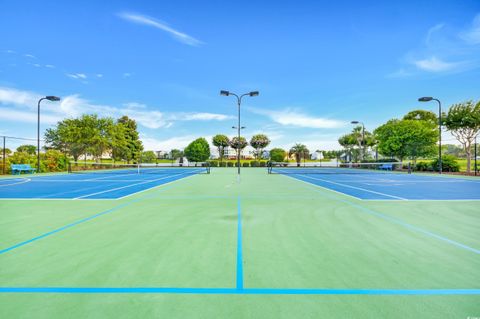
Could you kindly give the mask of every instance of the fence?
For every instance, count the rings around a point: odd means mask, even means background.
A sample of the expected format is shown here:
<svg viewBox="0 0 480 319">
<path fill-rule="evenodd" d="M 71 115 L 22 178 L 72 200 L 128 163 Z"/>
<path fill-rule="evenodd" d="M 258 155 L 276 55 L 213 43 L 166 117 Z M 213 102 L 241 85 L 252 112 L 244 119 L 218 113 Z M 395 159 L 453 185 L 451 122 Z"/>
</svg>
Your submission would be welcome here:
<svg viewBox="0 0 480 319">
<path fill-rule="evenodd" d="M 32 167 L 37 167 L 36 159 L 35 155 L 37 151 L 37 139 L 32 138 L 28 138 L 8 136 L 0 136 L 0 174 L 9 174 L 10 170 L 10 160 L 19 147 L 23 145 L 27 145 L 30 147 L 25 147 L 25 150 L 31 155 L 27 158 L 23 158 L 22 161 L 25 161 L 32 165 Z M 40 140 L 42 148 L 43 141 L 44 140 Z M 17 161 L 19 159 L 14 159 Z"/>
</svg>

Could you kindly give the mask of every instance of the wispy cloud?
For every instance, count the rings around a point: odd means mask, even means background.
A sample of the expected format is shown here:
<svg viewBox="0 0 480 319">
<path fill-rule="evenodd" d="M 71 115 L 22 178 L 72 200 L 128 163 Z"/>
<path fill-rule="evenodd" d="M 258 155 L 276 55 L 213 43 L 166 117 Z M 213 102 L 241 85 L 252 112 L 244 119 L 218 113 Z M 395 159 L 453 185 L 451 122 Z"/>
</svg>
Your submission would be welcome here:
<svg viewBox="0 0 480 319">
<path fill-rule="evenodd" d="M 277 123 L 286 126 L 290 126 L 308 128 L 336 128 L 341 127 L 345 125 L 343 122 L 331 119 L 319 117 L 312 116 L 302 113 L 300 110 L 292 108 L 287 108 L 283 110 L 279 111 L 259 109 L 255 108 L 247 108 L 250 112 L 267 116 L 272 120 Z"/>
<path fill-rule="evenodd" d="M 134 102 L 126 103 L 121 107 L 96 104 L 89 101 L 81 97 L 77 94 L 72 94 L 62 98 L 61 103 L 47 103 L 42 106 L 44 113 L 51 120 L 47 123 L 54 123 L 64 118 L 73 117 L 77 117 L 86 113 L 94 113 L 103 116 L 119 117 L 123 115 L 126 115 L 134 119 L 142 126 L 153 129 L 164 128 L 170 127 L 179 121 L 220 121 L 232 118 L 226 115 L 213 113 L 175 112 L 161 112 L 151 108 L 141 103 Z M 35 115 L 36 104 L 38 100 L 43 95 L 28 91 L 24 91 L 6 87 L 0 87 L 0 105 L 9 106 L 0 109 L 0 118 L 18 122 L 30 122 Z"/>
<path fill-rule="evenodd" d="M 83 83 L 87 83 L 83 80 L 86 80 L 87 78 L 87 76 L 83 73 L 68 73 L 64 75 L 66 75 L 66 76 L 71 78 L 73 79 L 82 80 Z"/>
<path fill-rule="evenodd" d="M 460 33 L 460 37 L 465 41 L 470 44 L 480 44 L 480 14 L 477 14 L 472 23 L 472 24 L 471 28 Z"/>
<path fill-rule="evenodd" d="M 480 13 L 473 20 L 471 26 L 467 29 L 462 30 L 451 25 L 443 23 L 439 23 L 428 29 L 424 37 L 423 41 L 418 47 L 407 52 L 401 60 L 402 64 L 398 71 L 388 74 L 386 78 L 398 78 L 423 74 L 425 73 L 446 74 L 463 72 L 480 67 L 480 47 L 477 45 L 480 44 Z"/>
<path fill-rule="evenodd" d="M 116 14 L 121 18 L 127 21 L 143 25 L 154 27 L 167 33 L 177 40 L 185 44 L 192 46 L 197 46 L 203 43 L 202 42 L 187 34 L 179 31 L 169 26 L 169 25 L 154 18 L 139 14 L 133 13 L 122 13 Z"/>
<path fill-rule="evenodd" d="M 36 56 L 35 56 L 31 54 L 24 54 L 24 57 L 35 59 L 36 59 Z"/>
<path fill-rule="evenodd" d="M 50 64 L 46 64 L 45 67 L 48 68 L 55 68 L 55 66 Z"/>
<path fill-rule="evenodd" d="M 96 74 L 97 79 L 98 78 L 102 78 L 103 76 L 103 74 Z"/>
<path fill-rule="evenodd" d="M 430 72 L 440 72 L 449 71 L 454 69 L 463 64 L 464 63 L 454 62 L 447 62 L 440 59 L 434 56 L 428 58 L 419 60 L 413 61 L 416 67 L 422 70 Z"/>
<path fill-rule="evenodd" d="M 124 73 L 123 74 L 123 78 L 127 78 L 131 77 L 131 73 L 126 72 Z"/>
</svg>

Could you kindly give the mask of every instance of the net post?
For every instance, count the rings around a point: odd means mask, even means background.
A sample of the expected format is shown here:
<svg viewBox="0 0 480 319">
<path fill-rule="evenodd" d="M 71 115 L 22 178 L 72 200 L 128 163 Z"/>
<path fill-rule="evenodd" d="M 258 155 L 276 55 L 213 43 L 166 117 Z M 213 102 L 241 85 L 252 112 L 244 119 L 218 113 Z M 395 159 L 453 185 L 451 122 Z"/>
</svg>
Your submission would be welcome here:
<svg viewBox="0 0 480 319">
<path fill-rule="evenodd" d="M 6 173 L 6 138 L 7 137 L 3 136 L 3 141 L 2 160 L 3 161 L 2 174 L 5 175 Z"/>
<path fill-rule="evenodd" d="M 408 165 L 408 174 L 411 174 L 412 172 L 411 162 L 409 160 Z"/>
<path fill-rule="evenodd" d="M 140 174 L 140 164 L 137 164 L 137 174 Z"/>
<path fill-rule="evenodd" d="M 72 165 L 70 161 L 68 164 L 68 170 L 67 168 L 68 172 L 68 173 L 72 173 L 72 169 L 71 165 Z"/>
</svg>

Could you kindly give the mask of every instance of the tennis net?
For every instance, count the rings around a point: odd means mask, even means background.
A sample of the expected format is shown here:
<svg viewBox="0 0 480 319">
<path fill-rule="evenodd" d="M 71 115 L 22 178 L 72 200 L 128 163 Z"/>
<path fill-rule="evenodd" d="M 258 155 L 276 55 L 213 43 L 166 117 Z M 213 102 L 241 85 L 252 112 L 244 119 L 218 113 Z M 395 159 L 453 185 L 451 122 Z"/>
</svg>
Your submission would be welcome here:
<svg viewBox="0 0 480 319">
<path fill-rule="evenodd" d="M 317 162 L 313 163 L 309 162 L 298 165 L 297 163 L 277 162 L 270 162 L 268 165 L 268 173 L 271 174 L 383 174 L 395 172 L 402 172 L 409 173 L 411 172 L 409 164 L 403 164 L 400 162 L 366 163 L 325 163 Z"/>
<path fill-rule="evenodd" d="M 74 162 L 68 164 L 68 172 L 78 174 L 183 174 L 181 173 L 190 174 L 210 174 L 210 167 L 207 162 L 197 163 L 181 164 L 177 163 L 139 164 L 124 164 L 102 163 L 88 163 Z"/>
</svg>

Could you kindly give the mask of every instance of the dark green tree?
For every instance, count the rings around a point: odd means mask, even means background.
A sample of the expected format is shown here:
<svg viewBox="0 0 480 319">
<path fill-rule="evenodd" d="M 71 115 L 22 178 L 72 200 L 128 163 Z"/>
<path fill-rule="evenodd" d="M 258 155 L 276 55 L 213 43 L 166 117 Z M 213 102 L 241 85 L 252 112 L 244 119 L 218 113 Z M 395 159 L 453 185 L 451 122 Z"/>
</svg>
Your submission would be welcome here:
<svg viewBox="0 0 480 319">
<path fill-rule="evenodd" d="M 287 153 L 284 149 L 278 148 L 274 148 L 270 150 L 270 160 L 274 162 L 283 162 L 285 159 L 287 155 Z"/>
<path fill-rule="evenodd" d="M 144 163 L 155 163 L 157 158 L 155 152 L 151 151 L 143 151 L 141 155 L 141 162 Z"/>
<path fill-rule="evenodd" d="M 425 121 L 431 124 L 433 126 L 431 127 L 436 127 L 438 124 L 438 118 L 436 114 L 430 111 L 422 110 L 415 110 L 406 114 L 403 118 L 405 120 L 418 120 Z"/>
<path fill-rule="evenodd" d="M 189 162 L 203 162 L 207 160 L 210 156 L 210 148 L 208 143 L 205 138 L 198 138 L 189 144 L 184 150 L 185 155 Z"/>
<path fill-rule="evenodd" d="M 123 125 L 125 129 L 125 137 L 127 146 L 125 152 L 122 157 L 125 160 L 129 163 L 129 162 L 133 160 L 137 160 L 140 155 L 143 148 L 142 143 L 139 138 L 139 134 L 137 130 L 137 125 L 135 120 L 131 119 L 127 116 L 123 116 L 116 122 Z"/>
<path fill-rule="evenodd" d="M 415 163 L 417 158 L 422 157 L 429 157 L 435 154 L 436 150 L 436 143 L 438 139 L 438 132 L 432 128 L 431 124 L 425 121 L 413 120 L 400 120 L 394 119 L 389 121 L 385 124 L 377 128 L 374 132 L 378 141 L 378 151 L 385 156 L 395 156 L 401 161 L 406 158 L 412 159 Z"/>
<path fill-rule="evenodd" d="M 24 152 L 30 155 L 35 155 L 37 150 L 37 147 L 33 145 L 22 145 L 16 148 L 17 152 Z"/>
</svg>

